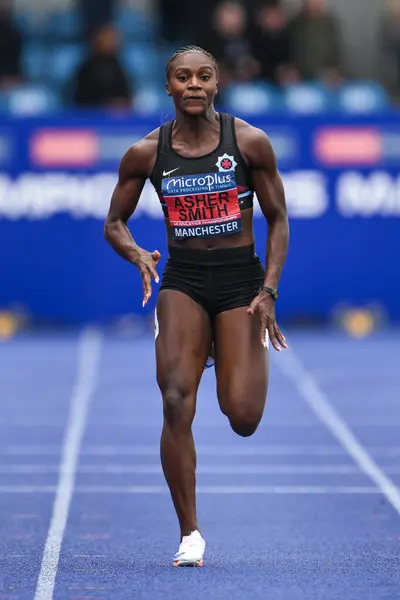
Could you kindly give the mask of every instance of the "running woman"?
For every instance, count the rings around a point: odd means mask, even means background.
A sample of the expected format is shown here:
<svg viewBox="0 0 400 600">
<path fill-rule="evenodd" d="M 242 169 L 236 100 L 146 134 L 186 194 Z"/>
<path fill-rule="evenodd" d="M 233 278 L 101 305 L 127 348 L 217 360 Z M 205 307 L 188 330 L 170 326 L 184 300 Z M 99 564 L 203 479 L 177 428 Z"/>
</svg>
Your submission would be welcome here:
<svg viewBox="0 0 400 600">
<path fill-rule="evenodd" d="M 156 375 L 163 402 L 164 419 L 160 445 L 162 467 L 180 525 L 180 546 L 172 561 L 174 566 L 202 566 L 205 547 L 196 512 L 196 454 L 192 432 L 197 392 L 210 352 L 214 355 L 218 402 L 232 429 L 240 436 L 252 436 L 261 421 L 267 397 L 269 366 L 268 350 L 269 340 L 276 352 L 288 347 L 275 319 L 275 306 L 278 296 L 278 285 L 288 250 L 289 229 L 285 195 L 274 152 L 268 137 L 263 131 L 238 118 L 216 111 L 214 103 L 218 88 L 218 67 L 213 57 L 201 48 L 190 46 L 177 51 L 166 64 L 166 93 L 173 98 L 176 117 L 149 134 L 130 148 L 121 160 L 118 182 L 113 193 L 105 225 L 105 238 L 119 255 L 136 266 L 142 277 L 145 305 L 152 295 L 152 277 L 158 283 L 157 265 L 160 259 L 159 251 L 149 252 L 136 244 L 126 224 L 138 205 L 146 179 L 150 180 L 158 194 L 165 219 L 168 245 L 168 257 L 156 303 Z M 253 228 L 253 199 L 254 193 L 268 224 L 265 270 L 255 251 Z"/>
</svg>

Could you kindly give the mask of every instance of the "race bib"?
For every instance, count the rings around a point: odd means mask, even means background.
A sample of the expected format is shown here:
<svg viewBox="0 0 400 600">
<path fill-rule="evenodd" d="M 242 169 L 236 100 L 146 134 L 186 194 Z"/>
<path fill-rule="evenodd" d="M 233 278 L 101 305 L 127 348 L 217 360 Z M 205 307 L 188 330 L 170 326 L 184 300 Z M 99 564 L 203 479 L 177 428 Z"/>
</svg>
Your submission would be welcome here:
<svg viewBox="0 0 400 600">
<path fill-rule="evenodd" d="M 240 232 L 242 228 L 242 221 L 234 172 L 230 171 L 222 173 L 212 173 L 168 178 L 162 180 L 162 189 L 164 200 L 167 206 L 169 220 L 174 239 L 183 239 L 189 237 L 211 237 L 217 235 L 229 235 Z"/>
</svg>

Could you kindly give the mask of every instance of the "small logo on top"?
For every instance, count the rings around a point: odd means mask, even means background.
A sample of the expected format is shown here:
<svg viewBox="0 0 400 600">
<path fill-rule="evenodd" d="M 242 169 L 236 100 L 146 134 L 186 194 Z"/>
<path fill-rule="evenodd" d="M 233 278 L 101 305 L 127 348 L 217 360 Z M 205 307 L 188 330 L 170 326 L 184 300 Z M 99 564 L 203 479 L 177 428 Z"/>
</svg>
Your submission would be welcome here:
<svg viewBox="0 0 400 600">
<path fill-rule="evenodd" d="M 167 177 L 171 175 L 173 172 L 177 171 L 180 167 L 173 169 L 169 171 L 167 171 L 163 170 L 163 177 Z"/>
<path fill-rule="evenodd" d="M 230 156 L 225 153 L 223 156 L 219 157 L 217 162 L 216 165 L 218 168 L 219 172 L 231 171 L 234 170 L 237 165 L 237 161 L 236 163 L 234 156 Z"/>
</svg>

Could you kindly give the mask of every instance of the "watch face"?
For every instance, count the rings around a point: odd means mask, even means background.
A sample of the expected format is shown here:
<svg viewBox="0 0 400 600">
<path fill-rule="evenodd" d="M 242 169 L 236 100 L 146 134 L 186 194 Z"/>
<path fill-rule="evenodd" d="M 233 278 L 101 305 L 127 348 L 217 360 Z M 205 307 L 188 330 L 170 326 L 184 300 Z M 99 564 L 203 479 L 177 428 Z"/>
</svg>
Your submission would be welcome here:
<svg viewBox="0 0 400 600">
<path fill-rule="evenodd" d="M 270 294 L 273 299 L 276 300 L 278 299 L 279 295 L 278 289 L 274 289 L 263 286 L 260 291 L 263 290 Z"/>
</svg>

